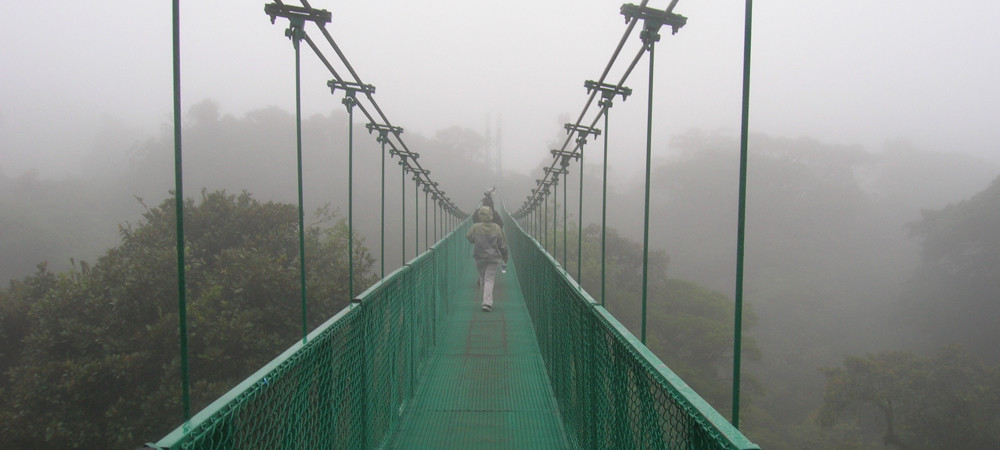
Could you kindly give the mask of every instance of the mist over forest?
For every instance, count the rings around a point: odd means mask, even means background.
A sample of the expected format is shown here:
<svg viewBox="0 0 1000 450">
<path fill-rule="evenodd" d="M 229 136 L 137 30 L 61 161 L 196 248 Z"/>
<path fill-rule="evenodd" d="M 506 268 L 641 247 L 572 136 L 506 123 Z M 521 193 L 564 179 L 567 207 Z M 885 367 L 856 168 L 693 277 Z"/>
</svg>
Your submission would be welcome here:
<svg viewBox="0 0 1000 450">
<path fill-rule="evenodd" d="M 829 144 L 806 137 L 794 138 L 757 134 L 750 137 L 745 284 L 745 303 L 754 323 L 745 332 L 761 351 L 758 359 L 743 366 L 748 382 L 744 431 L 764 448 L 869 446 L 876 442 L 914 439 L 918 425 L 897 423 L 899 436 L 885 436 L 880 419 L 870 420 L 861 400 L 839 409 L 830 380 L 847 381 L 855 361 L 877 364 L 951 364 L 967 373 L 981 371 L 987 395 L 1000 395 L 1000 330 L 995 326 L 1000 318 L 1000 166 L 962 153 L 961 148 L 927 149 L 914 142 L 891 142 L 878 149 Z M 11 281 L 30 276 L 43 261 L 52 272 L 77 271 L 81 261 L 91 261 L 119 243 L 122 233 L 170 196 L 174 178 L 172 132 L 165 127 L 157 136 L 142 136 L 109 123 L 89 151 L 95 156 L 80 164 L 87 177 L 50 180 L 42 169 L 0 178 L 0 278 Z M 663 253 L 662 263 L 670 279 L 691 282 L 731 299 L 735 277 L 739 137 L 730 133 L 689 130 L 658 146 L 652 174 L 650 247 Z M 221 114 L 217 103 L 207 100 L 191 106 L 183 121 L 185 197 L 199 197 L 201 192 L 250 193 L 257 201 L 296 203 L 295 115 L 274 107 L 255 110 L 238 117 Z M 497 183 L 508 208 L 516 209 L 549 159 L 539 151 L 538 169 L 531 174 L 505 173 L 500 181 L 493 175 L 496 143 L 478 130 L 452 126 L 429 136 L 403 134 L 407 143 L 456 204 L 471 213 L 487 187 Z M 347 115 L 340 110 L 303 119 L 304 197 L 308 223 L 321 223 L 324 217 L 308 214 L 329 205 L 341 219 L 347 215 Z M 379 258 L 380 147 L 359 122 L 354 124 L 354 227 L 373 258 Z M 608 224 L 625 241 L 642 243 L 642 177 L 619 173 L 608 192 Z M 399 165 L 386 156 L 386 271 L 397 268 L 403 260 L 400 195 L 406 194 L 407 222 L 413 220 L 414 183 L 407 176 L 403 192 Z M 600 144 L 591 143 L 586 147 L 584 171 L 584 226 L 601 223 Z M 425 194 L 419 192 L 419 236 L 408 226 L 406 260 L 424 248 Z M 635 332 L 636 301 L 619 298 L 607 307 Z M 567 181 L 570 228 L 577 224 L 578 171 L 573 167 Z M 1000 413 L 994 408 L 976 412 L 988 425 L 1000 425 Z M 671 366 L 668 340 L 649 345 Z M 723 413 L 730 407 L 724 398 L 709 400 Z M 889 358 L 887 352 L 905 352 L 906 357 Z"/>
</svg>

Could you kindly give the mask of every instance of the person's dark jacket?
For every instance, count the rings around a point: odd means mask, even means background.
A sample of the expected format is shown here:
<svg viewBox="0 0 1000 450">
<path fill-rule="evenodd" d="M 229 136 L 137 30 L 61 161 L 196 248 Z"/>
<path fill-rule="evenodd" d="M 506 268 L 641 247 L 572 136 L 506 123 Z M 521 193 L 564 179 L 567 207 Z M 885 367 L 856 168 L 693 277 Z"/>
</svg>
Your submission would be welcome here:
<svg viewBox="0 0 1000 450">
<path fill-rule="evenodd" d="M 480 220 L 471 226 L 467 233 L 466 237 L 469 242 L 474 244 L 474 253 L 473 255 L 476 260 L 491 260 L 498 261 L 502 259 L 505 264 L 508 258 L 508 250 L 503 230 L 497 224 L 492 221 L 492 217 L 493 213 L 489 207 L 482 207 L 477 211 L 476 217 Z"/>
<path fill-rule="evenodd" d="M 502 228 L 504 224 L 500 216 L 494 208 L 493 200 L 491 196 L 488 195 L 483 198 L 482 205 L 484 207 L 488 207 L 492 213 L 492 217 L 491 221 L 498 225 Z M 478 223 L 481 221 L 478 216 L 478 211 L 473 214 L 473 222 Z"/>
</svg>

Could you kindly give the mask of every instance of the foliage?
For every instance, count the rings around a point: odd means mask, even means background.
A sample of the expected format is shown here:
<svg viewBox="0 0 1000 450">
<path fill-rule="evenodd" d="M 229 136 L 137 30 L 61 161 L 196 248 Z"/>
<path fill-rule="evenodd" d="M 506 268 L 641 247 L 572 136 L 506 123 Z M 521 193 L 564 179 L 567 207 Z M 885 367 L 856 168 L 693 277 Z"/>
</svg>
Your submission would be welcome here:
<svg viewBox="0 0 1000 450">
<path fill-rule="evenodd" d="M 94 264 L 81 263 L 70 272 L 54 275 L 42 264 L 35 275 L 13 283 L 2 299 L 5 380 L 0 419 L 5 425 L 0 441 L 3 448 L 49 448 L 56 447 L 127 448 L 163 435 L 180 419 L 180 397 L 174 201 L 167 200 L 144 214 L 142 223 L 121 227 L 121 245 L 111 249 Z M 185 201 L 186 263 L 192 408 L 197 410 L 249 375 L 301 335 L 297 209 L 294 205 L 258 202 L 249 193 L 202 192 L 201 202 Z M 310 329 L 348 303 L 346 280 L 346 225 L 328 210 L 306 232 Z M 362 288 L 375 281 L 370 271 L 373 260 L 360 241 L 356 243 L 356 283 Z M 21 320 L 22 330 L 7 326 Z"/>
<path fill-rule="evenodd" d="M 729 406 L 731 399 L 731 369 L 733 338 L 733 301 L 724 295 L 693 282 L 667 277 L 668 256 L 663 250 L 649 252 L 647 300 L 647 346 L 712 405 L 719 409 Z M 642 248 L 640 244 L 623 237 L 614 228 L 608 228 L 606 236 L 606 307 L 631 331 L 639 337 L 641 330 L 642 266 Z M 584 229 L 583 286 L 600 301 L 600 254 L 601 232 L 599 225 L 590 225 Z M 760 359 L 761 352 L 752 336 L 743 335 L 743 357 L 752 360 Z M 567 269 L 571 275 L 576 273 L 576 245 L 569 244 Z M 752 328 L 757 319 L 752 310 L 746 309 L 744 313 L 745 330 Z M 568 241 L 575 243 L 576 228 L 571 225 Z M 748 377 L 751 393 L 757 382 Z"/>
<path fill-rule="evenodd" d="M 115 243 L 114 219 L 102 215 L 117 217 L 124 208 L 121 203 L 135 203 L 110 201 L 101 191 L 92 184 L 74 180 L 57 181 L 41 179 L 36 171 L 31 171 L 13 179 L 0 174 L 0 232 L 0 279 L 4 282 L 31 274 L 37 262 L 48 260 L 50 270 L 65 270 L 70 267 L 69 260 L 73 257 L 95 257 Z"/>
<path fill-rule="evenodd" d="M 917 449 L 960 448 L 977 449 L 1000 447 L 1000 366 L 988 367 L 978 359 L 958 347 L 946 347 L 930 359 L 899 351 L 881 353 L 864 357 L 849 356 L 844 359 L 843 366 L 824 370 L 827 380 L 823 405 L 818 419 L 822 425 L 829 428 L 840 421 L 851 421 L 856 428 L 855 442 L 862 445 L 872 442 L 873 435 L 880 434 L 881 442 L 886 446 Z"/>
<path fill-rule="evenodd" d="M 1000 316 L 1000 283 L 1000 219 L 1000 176 L 988 188 L 965 201 L 934 211 L 924 211 L 922 220 L 911 225 L 911 231 L 923 239 L 922 263 L 910 283 L 900 306 L 902 316 L 906 319 L 917 342 L 925 346 L 930 340 L 963 345 L 995 362 L 1000 361 L 1000 349 L 995 345 L 1000 338 L 1000 330 L 995 326 Z"/>
</svg>

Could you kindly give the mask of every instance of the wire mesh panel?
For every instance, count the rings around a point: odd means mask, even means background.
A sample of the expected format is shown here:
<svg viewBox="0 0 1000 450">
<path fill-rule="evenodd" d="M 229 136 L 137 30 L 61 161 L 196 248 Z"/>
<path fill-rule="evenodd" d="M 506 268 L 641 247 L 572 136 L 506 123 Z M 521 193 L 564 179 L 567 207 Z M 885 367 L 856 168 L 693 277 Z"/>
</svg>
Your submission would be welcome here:
<svg viewBox="0 0 1000 450">
<path fill-rule="evenodd" d="M 576 448 L 711 449 L 758 449 L 654 355 L 609 313 L 588 295 L 531 236 L 527 236 L 515 220 L 506 220 L 511 226 L 506 227 L 525 300 L 532 318 L 540 348 L 569 441 Z"/>
<path fill-rule="evenodd" d="M 459 279 L 470 251 L 464 236 L 468 220 L 431 249 L 361 294 L 353 303 L 308 335 L 306 343 L 299 342 L 158 442 L 148 446 L 167 449 L 360 448 L 378 448 L 390 439 L 407 407 L 441 330 L 442 319 L 448 312 L 447 299 L 456 286 L 450 280 Z"/>
</svg>

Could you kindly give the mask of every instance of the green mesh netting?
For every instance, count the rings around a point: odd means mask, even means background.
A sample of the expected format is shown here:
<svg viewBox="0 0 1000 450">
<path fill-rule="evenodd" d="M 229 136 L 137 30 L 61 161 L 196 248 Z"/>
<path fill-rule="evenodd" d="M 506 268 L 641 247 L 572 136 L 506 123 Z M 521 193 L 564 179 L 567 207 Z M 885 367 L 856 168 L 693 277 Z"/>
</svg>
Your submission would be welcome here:
<svg viewBox="0 0 1000 450">
<path fill-rule="evenodd" d="M 758 449 L 715 411 L 573 281 L 538 244 L 512 220 L 506 220 L 514 272 L 498 279 L 497 304 L 492 313 L 479 313 L 471 251 L 464 237 L 468 222 L 418 258 L 358 296 L 358 300 L 311 333 L 306 344 L 295 345 L 156 444 L 157 448 L 241 449 L 260 448 L 412 448 L 416 446 L 439 448 L 681 448 Z"/>
<path fill-rule="evenodd" d="M 515 221 L 508 219 L 506 230 L 526 303 L 531 314 L 539 345 L 569 441 L 576 448 L 759 449 L 745 437 L 668 368 L 575 282 L 540 245 L 535 239 L 525 234 Z"/>
<path fill-rule="evenodd" d="M 305 344 L 299 342 L 153 446 L 157 448 L 241 449 L 288 448 L 375 448 L 386 442 L 398 427 L 407 399 L 412 398 L 418 377 L 424 371 L 449 306 L 446 300 L 463 270 L 468 270 L 469 245 L 464 238 L 467 222 L 434 247 L 359 295 L 356 301 L 311 333 Z"/>
</svg>

